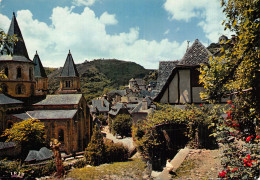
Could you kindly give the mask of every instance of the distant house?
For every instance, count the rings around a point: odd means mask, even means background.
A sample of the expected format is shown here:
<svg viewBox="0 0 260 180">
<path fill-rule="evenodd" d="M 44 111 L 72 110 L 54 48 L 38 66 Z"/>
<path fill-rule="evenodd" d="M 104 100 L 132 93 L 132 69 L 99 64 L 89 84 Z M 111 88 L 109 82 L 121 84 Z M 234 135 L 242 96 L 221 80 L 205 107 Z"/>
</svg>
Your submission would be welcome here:
<svg viewBox="0 0 260 180">
<path fill-rule="evenodd" d="M 138 104 L 131 112 L 132 119 L 135 124 L 138 120 L 145 120 L 149 114 L 153 112 L 154 108 L 152 107 L 151 106 L 152 101 L 148 97 L 144 99 L 139 103 Z"/>
<path fill-rule="evenodd" d="M 110 109 L 110 104 L 107 100 L 102 97 L 101 99 L 96 99 L 92 100 L 92 105 L 90 106 L 91 110 L 90 110 L 92 115 L 96 114 L 95 115 L 97 116 L 101 114 L 107 116 Z"/>
<path fill-rule="evenodd" d="M 113 106 L 112 106 L 110 111 L 109 112 L 109 118 L 114 119 L 117 115 L 122 114 L 130 114 L 127 108 L 127 106 L 122 103 L 118 103 L 116 104 Z"/>
</svg>

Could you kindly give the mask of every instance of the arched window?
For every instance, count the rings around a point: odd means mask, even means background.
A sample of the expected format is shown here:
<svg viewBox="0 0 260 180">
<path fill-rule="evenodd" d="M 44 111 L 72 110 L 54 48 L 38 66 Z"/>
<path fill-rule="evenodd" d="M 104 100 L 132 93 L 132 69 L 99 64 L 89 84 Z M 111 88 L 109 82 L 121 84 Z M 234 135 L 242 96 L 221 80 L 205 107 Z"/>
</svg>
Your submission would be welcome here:
<svg viewBox="0 0 260 180">
<path fill-rule="evenodd" d="M 71 81 L 67 80 L 66 82 L 65 80 L 65 86 L 66 88 L 70 88 L 71 86 Z"/>
<path fill-rule="evenodd" d="M 8 93 L 8 86 L 5 84 L 3 84 L 1 85 L 2 91 L 5 95 L 6 94 Z"/>
<path fill-rule="evenodd" d="M 60 142 L 64 142 L 64 130 L 63 129 L 59 129 L 58 136 L 58 141 Z"/>
<path fill-rule="evenodd" d="M 21 95 L 21 94 L 25 94 L 25 86 L 22 84 L 18 84 L 16 87 L 16 94 Z"/>
<path fill-rule="evenodd" d="M 22 77 L 22 69 L 23 68 L 19 67 L 17 69 L 17 79 L 23 78 Z"/>
<path fill-rule="evenodd" d="M 33 80 L 33 72 L 32 68 L 29 68 L 29 79 L 32 80 Z"/>
<path fill-rule="evenodd" d="M 4 70 L 5 75 L 8 77 L 8 67 L 5 67 Z"/>
</svg>

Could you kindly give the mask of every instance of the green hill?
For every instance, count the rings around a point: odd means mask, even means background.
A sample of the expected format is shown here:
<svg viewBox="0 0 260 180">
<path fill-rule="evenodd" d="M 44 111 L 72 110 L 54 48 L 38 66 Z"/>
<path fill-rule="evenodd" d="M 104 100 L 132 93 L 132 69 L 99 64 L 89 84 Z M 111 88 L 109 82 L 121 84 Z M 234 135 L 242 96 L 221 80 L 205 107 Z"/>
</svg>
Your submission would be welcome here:
<svg viewBox="0 0 260 180">
<path fill-rule="evenodd" d="M 152 70 L 147 70 L 141 66 L 133 62 L 119 60 L 113 59 L 100 59 L 96 60 L 90 61 L 85 61 L 84 63 L 76 65 L 81 78 L 81 90 L 89 103 L 92 99 L 100 96 L 106 92 L 111 90 L 118 89 L 122 86 L 127 85 L 129 80 L 132 78 L 143 78 L 149 74 Z M 55 71 L 51 72 L 48 76 L 49 80 L 48 81 L 50 93 L 54 93 L 59 87 L 59 80 L 57 77 L 61 71 L 61 67 Z"/>
</svg>

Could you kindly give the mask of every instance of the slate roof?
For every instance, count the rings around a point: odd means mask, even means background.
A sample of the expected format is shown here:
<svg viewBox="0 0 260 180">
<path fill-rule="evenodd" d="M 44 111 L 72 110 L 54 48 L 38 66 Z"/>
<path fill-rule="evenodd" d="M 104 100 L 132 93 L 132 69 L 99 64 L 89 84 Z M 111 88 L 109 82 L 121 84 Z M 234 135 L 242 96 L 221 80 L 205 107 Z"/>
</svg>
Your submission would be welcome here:
<svg viewBox="0 0 260 180">
<path fill-rule="evenodd" d="M 68 55 L 60 75 L 60 77 L 79 77 L 79 73 L 78 72 L 72 56 L 70 50 L 68 54 Z"/>
<path fill-rule="evenodd" d="M 0 150 L 14 147 L 16 146 L 15 142 L 0 142 Z"/>
<path fill-rule="evenodd" d="M 111 111 L 110 109 L 109 114 L 114 115 L 114 116 L 118 114 L 121 108 L 125 108 L 124 107 L 123 103 L 116 103 L 113 107 L 112 105 Z"/>
<path fill-rule="evenodd" d="M 141 102 L 130 112 L 132 113 L 136 113 L 140 111 L 142 107 L 142 102 Z"/>
<path fill-rule="evenodd" d="M 176 66 L 178 63 L 178 61 L 163 61 L 159 62 L 159 71 L 157 81 L 156 89 L 159 93 L 166 82 L 170 75 L 172 71 Z"/>
<path fill-rule="evenodd" d="M 150 91 L 144 90 L 146 91 L 143 90 L 141 91 L 140 92 L 139 97 L 140 97 L 144 98 L 148 96 L 152 97 L 156 94 L 155 93 L 154 91 Z"/>
<path fill-rule="evenodd" d="M 12 55 L 3 54 L 5 55 L 0 57 L 0 61 L 15 61 L 28 62 L 32 63 L 32 62 L 29 58 L 28 54 L 23 38 L 22 34 L 17 21 L 14 12 L 13 15 L 11 23 L 7 34 L 11 36 L 16 35 L 17 38 L 19 38 L 19 41 L 14 44 L 15 43 L 11 43 L 11 47 L 6 44 L 3 45 L 4 47 L 9 49 Z"/>
<path fill-rule="evenodd" d="M 40 161 L 49 159 L 53 156 L 53 152 L 47 148 L 46 147 L 42 147 L 39 151 L 35 150 L 30 150 L 25 160 L 25 161 L 29 162 L 27 161 L 34 161 L 32 160 Z"/>
<path fill-rule="evenodd" d="M 11 98 L 3 94 L 0 94 L 0 105 L 15 104 L 23 104 L 23 102 L 22 101 Z"/>
<path fill-rule="evenodd" d="M 36 53 L 34 57 L 33 62 L 35 63 L 34 72 L 34 76 L 37 77 L 42 77 L 47 78 L 47 77 L 46 73 L 42 64 L 39 56 L 36 50 Z"/>
<path fill-rule="evenodd" d="M 75 115 L 77 111 L 78 110 L 75 109 L 71 110 L 41 110 L 27 111 L 27 113 L 14 114 L 12 115 L 20 119 L 25 120 L 32 117 L 33 118 L 41 120 L 50 119 L 72 119 Z"/>
<path fill-rule="evenodd" d="M 188 48 L 182 59 L 179 63 L 181 65 L 200 65 L 202 63 L 207 63 L 210 56 L 212 56 L 212 53 L 208 50 L 206 48 L 202 43 L 201 44 L 197 38 L 190 48 Z"/>
<path fill-rule="evenodd" d="M 92 111 L 94 112 L 97 107 L 97 109 L 100 113 L 101 112 L 108 112 L 109 110 L 109 102 L 105 99 L 96 99 L 92 100 Z M 102 106 L 102 102 L 103 100 L 103 104 Z"/>
<path fill-rule="evenodd" d="M 120 95 L 122 97 L 126 95 L 126 90 L 114 90 L 116 91 L 111 91 L 108 93 L 108 97 L 109 95 L 110 97 L 115 95 L 116 94 Z"/>
<path fill-rule="evenodd" d="M 47 95 L 45 99 L 33 105 L 69 105 L 74 104 L 74 105 L 79 103 L 80 99 L 82 98 L 82 94 L 60 94 L 56 95 Z"/>
</svg>

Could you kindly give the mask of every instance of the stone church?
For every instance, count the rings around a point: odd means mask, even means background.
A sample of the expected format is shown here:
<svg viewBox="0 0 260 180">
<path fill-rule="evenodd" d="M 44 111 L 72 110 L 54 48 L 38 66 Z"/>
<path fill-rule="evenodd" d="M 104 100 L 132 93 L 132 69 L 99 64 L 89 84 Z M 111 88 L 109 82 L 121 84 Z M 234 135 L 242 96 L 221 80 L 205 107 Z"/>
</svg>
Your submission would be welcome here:
<svg viewBox="0 0 260 180">
<path fill-rule="evenodd" d="M 83 151 L 90 140 L 92 127 L 89 108 L 84 97 L 80 92 L 80 81 L 79 74 L 75 65 L 71 52 L 69 51 L 61 73 L 59 77 L 60 81 L 60 88 L 56 95 L 48 95 L 48 78 L 46 74 L 37 51 L 33 59 L 33 61 L 29 58 L 25 43 L 17 21 L 14 13 L 8 33 L 8 35 L 16 35 L 20 40 L 16 43 L 11 45 L 11 47 L 4 43 L 5 49 L 8 47 L 11 53 L 9 55 L 4 53 L 0 58 L 0 70 L 7 76 L 3 79 L 0 79 L 1 92 L 0 95 L 0 134 L 7 128 L 11 128 L 14 123 L 31 118 L 38 119 L 44 123 L 47 139 L 56 138 L 62 143 L 62 151 L 69 153 L 76 151 Z M 35 147 L 38 151 L 40 147 Z"/>
</svg>

